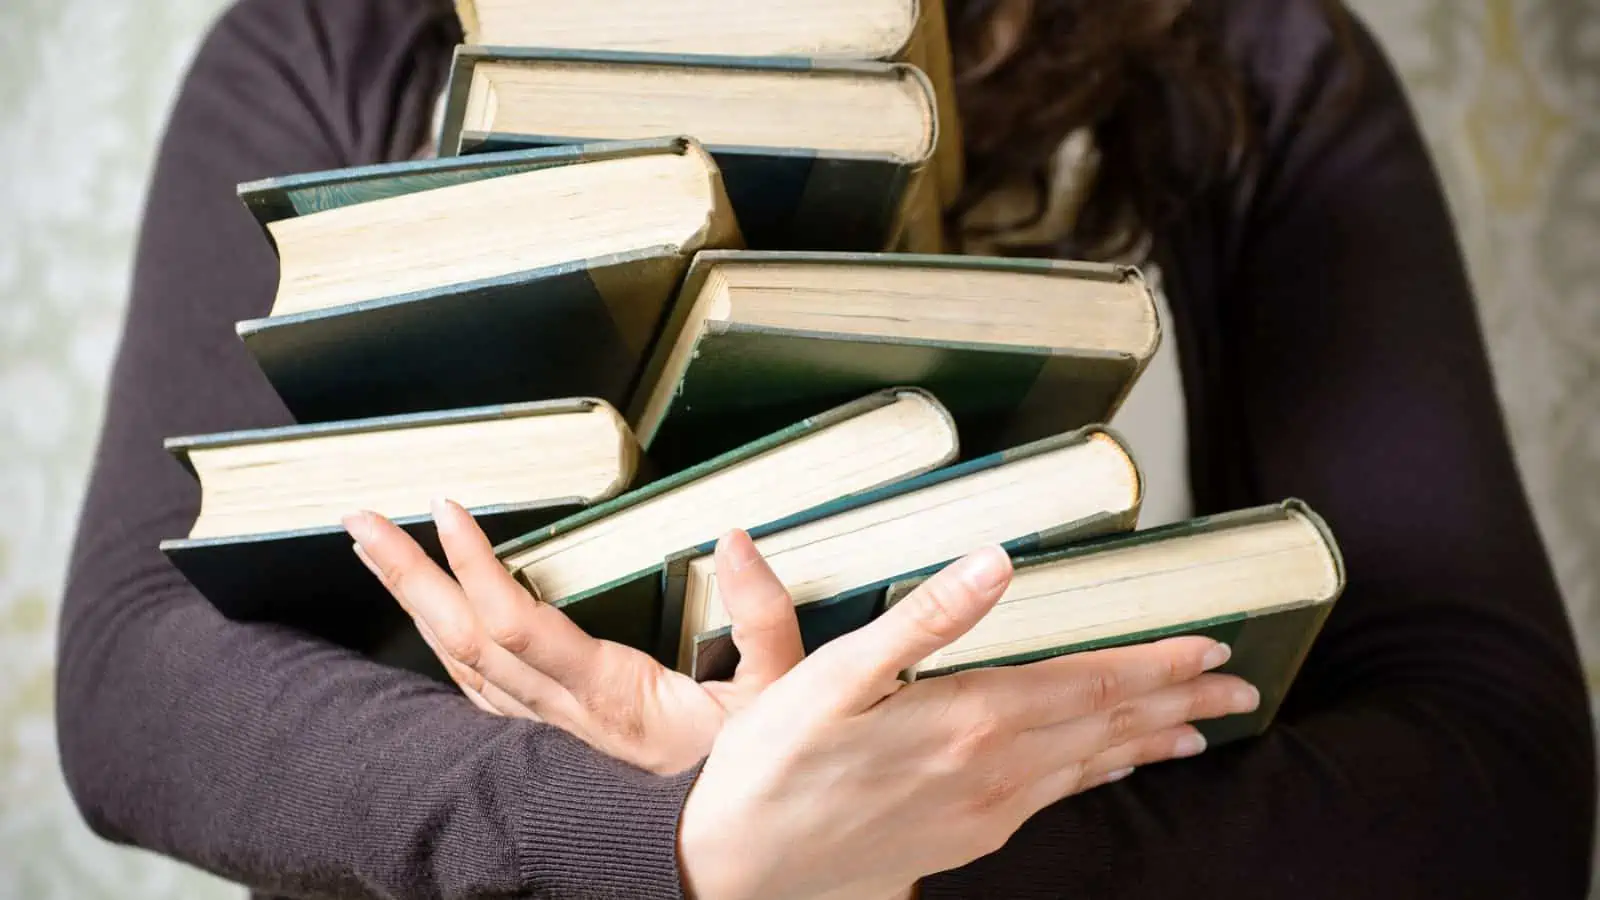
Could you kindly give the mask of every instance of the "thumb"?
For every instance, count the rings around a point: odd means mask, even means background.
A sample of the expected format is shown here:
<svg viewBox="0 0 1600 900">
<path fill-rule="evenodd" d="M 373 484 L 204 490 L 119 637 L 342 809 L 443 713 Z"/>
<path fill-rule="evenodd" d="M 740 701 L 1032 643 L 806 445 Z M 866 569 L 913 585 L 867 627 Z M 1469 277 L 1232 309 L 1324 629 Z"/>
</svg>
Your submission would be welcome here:
<svg viewBox="0 0 1600 900">
<path fill-rule="evenodd" d="M 871 706 L 898 687 L 898 674 L 965 634 L 994 606 L 1011 581 L 1012 569 L 1009 557 L 1001 547 L 993 545 L 976 550 L 938 572 L 874 621 L 819 648 L 801 667 L 804 675 L 796 681 L 806 681 L 826 695 L 836 697 L 842 711 L 857 711 Z"/>
<path fill-rule="evenodd" d="M 741 657 L 733 679 L 739 686 L 760 690 L 780 678 L 802 660 L 804 651 L 797 618 L 791 597 L 745 531 L 733 530 L 719 541 L 715 552 L 716 574 L 720 594 L 732 624 L 732 640 Z"/>
</svg>

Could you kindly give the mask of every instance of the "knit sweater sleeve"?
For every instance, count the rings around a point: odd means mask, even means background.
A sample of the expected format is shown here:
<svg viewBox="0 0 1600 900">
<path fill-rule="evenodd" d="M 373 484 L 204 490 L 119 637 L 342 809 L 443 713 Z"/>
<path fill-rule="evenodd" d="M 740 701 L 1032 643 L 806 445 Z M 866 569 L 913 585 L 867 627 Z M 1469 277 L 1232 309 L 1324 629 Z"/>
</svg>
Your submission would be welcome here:
<svg viewBox="0 0 1600 900">
<path fill-rule="evenodd" d="M 287 629 L 225 620 L 162 558 L 157 541 L 185 534 L 197 513 L 198 489 L 189 475 L 162 452 L 163 436 L 285 423 L 288 416 L 233 334 L 234 321 L 264 314 L 275 290 L 276 264 L 267 242 L 234 196 L 235 183 L 262 177 L 408 156 L 422 139 L 451 45 L 458 38 L 447 6 L 411 0 L 247 0 L 226 13 L 203 43 L 172 112 L 147 202 L 126 324 L 112 378 L 105 423 L 72 563 L 60 634 L 58 722 L 62 763 L 72 793 L 91 827 L 109 839 L 164 853 L 264 891 L 296 896 L 467 897 L 499 896 L 677 898 L 676 821 L 691 778 L 657 778 L 608 759 L 555 729 L 483 714 L 445 688 Z"/>
<path fill-rule="evenodd" d="M 1034 817 L 1000 852 L 925 882 L 923 897 L 1284 898 L 1581 897 L 1587 889 L 1594 800 L 1593 753 L 1585 694 L 1572 637 L 1512 461 L 1469 288 L 1442 192 L 1398 83 L 1370 36 L 1357 26 L 1347 53 L 1312 0 L 1232 0 L 1228 40 L 1262 102 L 1264 153 L 1171 233 L 1176 285 L 1188 288 L 1179 325 L 1191 329 L 1195 381 L 1219 386 L 1205 397 L 1206 442 L 1221 462 L 1204 471 L 1212 507 L 1303 497 L 1328 518 L 1344 549 L 1350 582 L 1273 729 L 1259 739 L 1138 772 L 1124 783 L 1064 801 Z"/>
</svg>

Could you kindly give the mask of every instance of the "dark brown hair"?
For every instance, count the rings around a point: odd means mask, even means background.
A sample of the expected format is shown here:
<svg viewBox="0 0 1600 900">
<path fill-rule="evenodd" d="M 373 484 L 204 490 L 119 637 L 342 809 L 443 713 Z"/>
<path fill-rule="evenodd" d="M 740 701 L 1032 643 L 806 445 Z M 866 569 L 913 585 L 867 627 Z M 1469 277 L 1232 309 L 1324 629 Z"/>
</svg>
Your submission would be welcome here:
<svg viewBox="0 0 1600 900">
<path fill-rule="evenodd" d="M 1257 151 L 1259 143 L 1251 93 L 1222 48 L 1217 3 L 1195 0 L 946 0 L 968 172 L 966 186 L 946 225 L 956 230 L 962 214 L 1004 183 L 1026 180 L 1036 198 L 1031 213 L 1006 227 L 1027 227 L 1044 215 L 1051 160 L 1064 138 L 1082 126 L 1091 129 L 1099 157 L 1098 170 L 1077 217 L 1073 234 L 1080 253 L 1101 259 L 1128 256 L 1231 163 L 1246 163 Z M 1323 2 L 1329 16 L 1343 16 L 1337 2 Z M 1174 151 L 1180 121 L 1186 146 Z"/>
</svg>

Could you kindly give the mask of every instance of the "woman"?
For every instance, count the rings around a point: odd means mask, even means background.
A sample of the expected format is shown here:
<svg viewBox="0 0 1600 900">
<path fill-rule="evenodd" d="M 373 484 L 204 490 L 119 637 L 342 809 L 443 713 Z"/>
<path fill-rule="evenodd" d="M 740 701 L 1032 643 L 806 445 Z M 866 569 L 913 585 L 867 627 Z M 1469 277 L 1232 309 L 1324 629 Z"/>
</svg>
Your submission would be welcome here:
<svg viewBox="0 0 1600 900">
<path fill-rule="evenodd" d="M 1300 495 L 1329 517 L 1345 549 L 1351 582 L 1272 730 L 1260 739 L 1106 783 L 1131 765 L 1192 751 L 1184 720 L 1241 707 L 1237 682 L 1201 673 L 1218 648 L 1197 638 L 897 690 L 889 673 L 978 616 L 1006 579 L 1006 564 L 986 549 L 948 571 L 917 616 L 888 618 L 827 658 L 796 663 L 778 589 L 738 534 L 719 550 L 751 667 L 699 709 L 711 724 L 674 747 L 649 725 L 650 697 L 615 688 L 638 660 L 568 632 L 523 648 L 518 635 L 561 628 L 544 607 L 524 603 L 503 648 L 460 641 L 456 623 L 512 598 L 478 577 L 483 548 L 458 510 L 442 506 L 460 582 L 420 564 L 376 517 L 352 518 L 351 533 L 456 665 L 482 705 L 506 713 L 522 698 L 561 727 L 483 713 L 456 694 L 282 629 L 225 622 L 158 556 L 157 539 L 185 532 L 198 503 L 195 485 L 159 451 L 162 436 L 282 423 L 287 416 L 233 337 L 232 324 L 268 308 L 275 262 L 231 193 L 237 181 L 412 156 L 421 143 L 456 32 L 448 9 L 419 0 L 247 0 L 226 15 L 201 50 L 172 116 L 148 204 L 129 316 L 63 617 L 59 701 L 63 764 L 74 795 L 99 833 L 184 859 L 266 891 L 298 896 L 826 896 L 921 896 L 1576 897 L 1587 887 L 1593 789 L 1589 718 L 1571 636 L 1513 467 L 1443 198 L 1399 89 L 1372 41 L 1338 11 L 1308 0 L 951 3 L 971 170 L 966 236 L 1012 243 L 979 223 L 1020 224 L 978 201 L 1044 179 L 1059 144 L 1088 127 L 1101 163 L 1056 255 L 1147 255 L 1163 274 L 1186 401 L 1189 495 L 1202 513 Z M 613 760 L 594 746 L 666 771 L 710 747 L 706 766 L 663 777 Z"/>
</svg>

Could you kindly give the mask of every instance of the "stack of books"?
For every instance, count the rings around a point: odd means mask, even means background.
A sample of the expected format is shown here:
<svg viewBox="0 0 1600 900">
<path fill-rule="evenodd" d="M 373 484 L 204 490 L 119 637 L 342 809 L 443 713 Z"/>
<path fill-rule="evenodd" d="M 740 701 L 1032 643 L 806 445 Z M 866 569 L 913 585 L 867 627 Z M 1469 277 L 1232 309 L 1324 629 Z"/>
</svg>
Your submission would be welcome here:
<svg viewBox="0 0 1600 900">
<path fill-rule="evenodd" d="M 1142 478 L 1128 447 L 1106 426 L 1161 340 L 1155 302 L 1132 266 L 934 254 L 942 213 L 962 181 L 939 0 L 693 0 L 665 6 L 644 0 L 460 0 L 468 41 L 456 55 L 435 159 L 288 176 L 238 188 L 279 256 L 282 276 L 269 316 L 237 325 L 239 336 L 301 425 L 168 440 L 168 446 L 202 483 L 202 507 L 189 536 L 162 543 L 170 559 L 228 617 L 299 627 L 382 658 L 400 611 L 351 553 L 339 518 L 362 508 L 391 517 L 440 558 L 428 511 L 432 498 L 450 497 L 473 511 L 510 571 L 593 634 L 637 647 L 700 679 L 724 677 L 737 662 L 709 553 L 720 534 L 744 527 L 793 594 L 810 648 L 864 624 L 941 566 L 986 542 L 1011 551 L 1018 573 L 998 605 L 971 633 L 921 664 L 923 675 L 1009 663 L 1180 633 L 1208 633 L 1235 647 L 1227 670 L 1251 679 L 1264 695 L 1258 712 L 1206 726 L 1214 741 L 1258 732 L 1269 720 L 1345 581 L 1336 545 L 1324 522 L 1297 500 L 1136 532 Z"/>
</svg>

